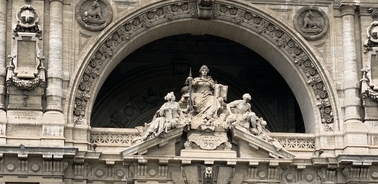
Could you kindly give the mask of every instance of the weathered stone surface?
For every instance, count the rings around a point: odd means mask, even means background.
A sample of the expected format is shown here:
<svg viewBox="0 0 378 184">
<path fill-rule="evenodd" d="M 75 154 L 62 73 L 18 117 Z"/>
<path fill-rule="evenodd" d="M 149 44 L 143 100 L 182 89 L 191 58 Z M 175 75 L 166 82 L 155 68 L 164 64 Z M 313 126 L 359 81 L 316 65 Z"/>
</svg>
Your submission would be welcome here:
<svg viewBox="0 0 378 184">
<path fill-rule="evenodd" d="M 307 1 L 254 0 L 215 1 L 169 0 L 88 0 L 74 1 L 54 0 L 46 1 L 15 0 L 0 2 L 0 183 L 127 183 L 292 183 L 378 183 L 377 153 L 378 137 L 377 44 L 377 8 L 368 1 L 360 1 L 352 4 L 346 1 L 318 1 L 309 7 Z M 170 90 L 179 95 L 181 86 L 158 86 L 149 82 L 144 89 L 148 93 L 139 94 L 138 90 L 130 89 L 127 103 L 124 108 L 111 112 L 111 123 L 126 124 L 150 123 L 152 119 L 163 124 L 163 131 L 151 126 L 151 131 L 142 138 L 145 129 L 133 129 L 91 128 L 91 115 L 101 87 L 111 89 L 105 81 L 110 74 L 121 78 L 128 74 L 138 73 L 146 67 L 158 67 L 160 63 L 147 63 L 143 54 L 125 72 L 113 69 L 136 50 L 141 48 L 146 52 L 165 52 L 162 45 L 152 49 L 148 43 L 169 36 L 181 34 L 218 36 L 244 46 L 253 51 L 275 68 L 291 88 L 293 97 L 298 103 L 298 107 L 287 107 L 301 111 L 306 133 L 278 133 L 262 128 L 270 119 L 258 120 L 262 115 L 255 113 L 256 119 L 246 111 L 250 108 L 258 108 L 260 113 L 271 110 L 253 103 L 253 95 L 247 110 L 239 113 L 233 107 L 246 108 L 225 100 L 236 99 L 241 96 L 227 97 L 227 91 L 233 90 L 242 95 L 248 91 L 239 91 L 232 83 L 218 84 L 216 78 L 230 71 L 237 71 L 240 66 L 232 59 L 226 66 L 212 62 L 208 65 L 214 78 L 210 83 L 216 86 L 211 95 L 195 91 L 193 109 L 186 109 L 190 103 L 179 103 L 180 111 L 184 117 L 179 119 L 179 126 L 175 126 L 174 117 L 165 112 L 155 118 L 151 117 L 135 118 L 132 113 L 153 114 L 159 112 L 165 94 Z M 173 63 L 165 79 L 170 79 L 171 75 L 181 76 L 184 82 L 190 67 L 200 68 L 191 64 L 197 57 L 210 57 L 200 50 L 215 53 L 215 57 L 222 57 L 229 52 L 235 52 L 232 46 L 225 44 L 205 45 L 199 40 L 198 47 L 186 47 L 182 39 L 166 47 L 176 52 L 168 59 Z M 264 88 L 254 91 L 260 95 L 272 91 L 282 93 L 276 80 L 269 85 L 257 80 L 253 84 Z M 245 85 L 247 81 L 238 81 L 238 77 L 246 72 L 267 73 L 249 70 L 231 76 L 228 80 Z M 265 99 L 266 106 L 287 106 L 271 99 Z M 190 50 L 190 57 L 182 57 L 185 49 Z M 96 1 L 101 9 L 90 9 Z M 262 69 L 257 66 L 247 67 Z M 250 115 L 248 120 L 242 118 Z"/>
</svg>

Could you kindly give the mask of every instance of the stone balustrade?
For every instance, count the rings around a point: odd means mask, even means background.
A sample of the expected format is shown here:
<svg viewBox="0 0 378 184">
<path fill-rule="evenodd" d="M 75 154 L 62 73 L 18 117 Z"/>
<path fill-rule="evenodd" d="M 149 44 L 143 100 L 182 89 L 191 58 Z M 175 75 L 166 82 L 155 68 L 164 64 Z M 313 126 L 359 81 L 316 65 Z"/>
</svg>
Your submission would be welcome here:
<svg viewBox="0 0 378 184">
<path fill-rule="evenodd" d="M 131 146 L 134 138 L 141 137 L 139 133 L 136 129 L 122 128 L 92 128 L 90 135 L 90 144 L 96 144 L 99 146 L 121 146 L 119 145 L 126 146 Z M 309 151 L 315 149 L 315 135 L 313 134 L 298 133 L 294 134 L 290 133 L 269 133 L 269 137 L 270 136 L 277 139 L 282 145 L 286 150 L 305 150 Z"/>
</svg>

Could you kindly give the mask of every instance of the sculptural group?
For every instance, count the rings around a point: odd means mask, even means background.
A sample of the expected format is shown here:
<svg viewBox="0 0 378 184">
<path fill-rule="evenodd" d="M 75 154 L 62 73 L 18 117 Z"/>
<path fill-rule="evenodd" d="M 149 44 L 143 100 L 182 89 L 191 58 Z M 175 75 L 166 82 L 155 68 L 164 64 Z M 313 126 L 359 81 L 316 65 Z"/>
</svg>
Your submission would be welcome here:
<svg viewBox="0 0 378 184">
<path fill-rule="evenodd" d="M 141 136 L 144 141 L 157 136 L 168 133 L 171 129 L 186 126 L 188 131 L 188 137 L 185 145 L 185 149 L 193 149 L 212 150 L 217 149 L 230 150 L 232 146 L 227 137 L 227 133 L 232 127 L 239 126 L 247 130 L 252 134 L 272 144 L 279 150 L 283 147 L 266 133 L 270 132 L 264 127 L 268 124 L 263 118 L 257 116 L 251 109 L 250 100 L 252 99 L 251 95 L 247 93 L 243 95 L 241 100 L 236 100 L 226 104 L 228 86 L 216 83 L 208 74 L 210 70 L 205 64 L 199 69 L 200 76 L 192 79 L 191 72 L 186 81 L 186 85 L 182 90 L 183 94 L 179 102 L 175 102 L 175 97 L 173 92 L 169 92 L 165 98 L 166 101 L 156 113 L 151 122 L 146 124 Z"/>
</svg>

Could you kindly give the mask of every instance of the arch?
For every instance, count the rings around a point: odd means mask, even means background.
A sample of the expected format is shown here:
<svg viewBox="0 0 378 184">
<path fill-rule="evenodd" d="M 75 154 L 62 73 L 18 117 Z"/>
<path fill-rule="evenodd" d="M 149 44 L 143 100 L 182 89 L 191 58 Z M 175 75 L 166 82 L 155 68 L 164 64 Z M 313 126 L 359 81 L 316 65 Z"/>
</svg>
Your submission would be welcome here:
<svg viewBox="0 0 378 184">
<path fill-rule="evenodd" d="M 338 128 L 336 104 L 335 98 L 336 90 L 331 88 L 329 75 L 323 65 L 322 57 L 316 53 L 310 45 L 291 27 L 275 16 L 274 12 L 256 7 L 246 2 L 219 0 L 213 5 L 213 18 L 209 20 L 198 19 L 197 3 L 190 1 L 177 2 L 172 0 L 165 0 L 151 4 L 119 16 L 119 18 L 92 41 L 92 45 L 88 46 L 86 53 L 80 61 L 78 70 L 71 83 L 68 111 L 68 119 L 77 124 L 88 124 L 91 110 L 98 92 L 106 78 L 118 63 L 129 54 L 138 48 L 154 40 L 168 36 L 180 34 L 192 34 L 199 35 L 208 34 L 225 38 L 239 43 L 249 48 L 264 57 L 284 78 L 295 95 L 301 109 L 305 124 L 306 132 L 331 131 Z"/>
</svg>

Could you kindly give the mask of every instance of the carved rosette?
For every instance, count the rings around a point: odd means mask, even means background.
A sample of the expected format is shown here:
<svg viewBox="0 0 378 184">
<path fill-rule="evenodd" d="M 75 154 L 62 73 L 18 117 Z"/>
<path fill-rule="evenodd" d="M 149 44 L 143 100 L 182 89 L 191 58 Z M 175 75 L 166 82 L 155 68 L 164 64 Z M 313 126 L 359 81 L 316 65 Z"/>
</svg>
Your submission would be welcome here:
<svg viewBox="0 0 378 184">
<path fill-rule="evenodd" d="M 373 18 L 378 18 L 378 9 L 376 8 L 369 8 L 369 12 L 370 11 Z"/>
<path fill-rule="evenodd" d="M 313 90 L 314 96 L 316 96 L 318 103 L 323 105 L 318 106 L 322 118 L 322 122 L 325 126 L 325 131 L 333 131 L 332 124 L 334 122 L 332 105 L 324 102 L 329 102 L 328 88 L 324 84 L 323 79 L 313 61 L 304 50 L 306 49 L 298 43 L 278 25 L 258 13 L 244 7 L 218 1 L 212 3 L 214 19 L 235 23 L 259 34 L 267 40 L 278 47 L 292 59 L 292 60 L 303 73 L 309 84 Z M 144 30 L 157 25 L 174 20 L 193 18 L 197 18 L 197 2 L 182 2 L 180 3 L 165 4 L 160 7 L 154 7 L 136 16 L 130 18 L 114 32 L 109 35 L 104 43 L 98 47 L 97 51 L 93 54 L 88 65 L 87 65 L 84 73 L 81 77 L 78 87 L 75 102 L 74 114 L 77 119 L 83 118 L 87 100 L 82 100 L 82 94 L 88 94 L 92 93 L 91 88 L 93 81 L 97 79 L 98 75 L 103 68 L 102 64 L 111 58 L 116 51 L 120 48 L 119 46 L 127 43 L 129 39 L 143 33 Z M 324 23 L 329 20 L 323 17 L 324 21 L 323 26 L 323 32 L 328 25 Z M 322 15 L 320 10 L 314 9 L 315 12 Z M 320 37 L 324 35 L 318 34 L 311 37 Z"/>
<path fill-rule="evenodd" d="M 113 11 L 111 5 L 105 0 L 80 0 L 77 5 L 76 8 L 75 12 L 76 18 L 79 24 L 84 28 L 93 31 L 98 31 L 102 30 L 108 25 L 111 23 L 113 16 Z"/>
<path fill-rule="evenodd" d="M 325 12 L 319 8 L 315 7 L 304 7 L 300 9 L 299 9 L 296 14 L 294 18 L 294 26 L 295 28 L 305 39 L 310 40 L 316 40 L 320 39 L 327 33 L 329 25 L 329 21 L 327 16 Z"/>
<path fill-rule="evenodd" d="M 17 13 L 17 24 L 14 30 L 14 36 L 12 37 L 16 37 L 18 36 L 18 32 L 27 32 L 36 33 L 36 35 L 34 35 L 40 39 L 42 39 L 42 30 L 39 24 L 38 25 L 39 18 L 38 14 L 35 8 L 32 6 L 28 4 L 24 4 Z"/>
</svg>

